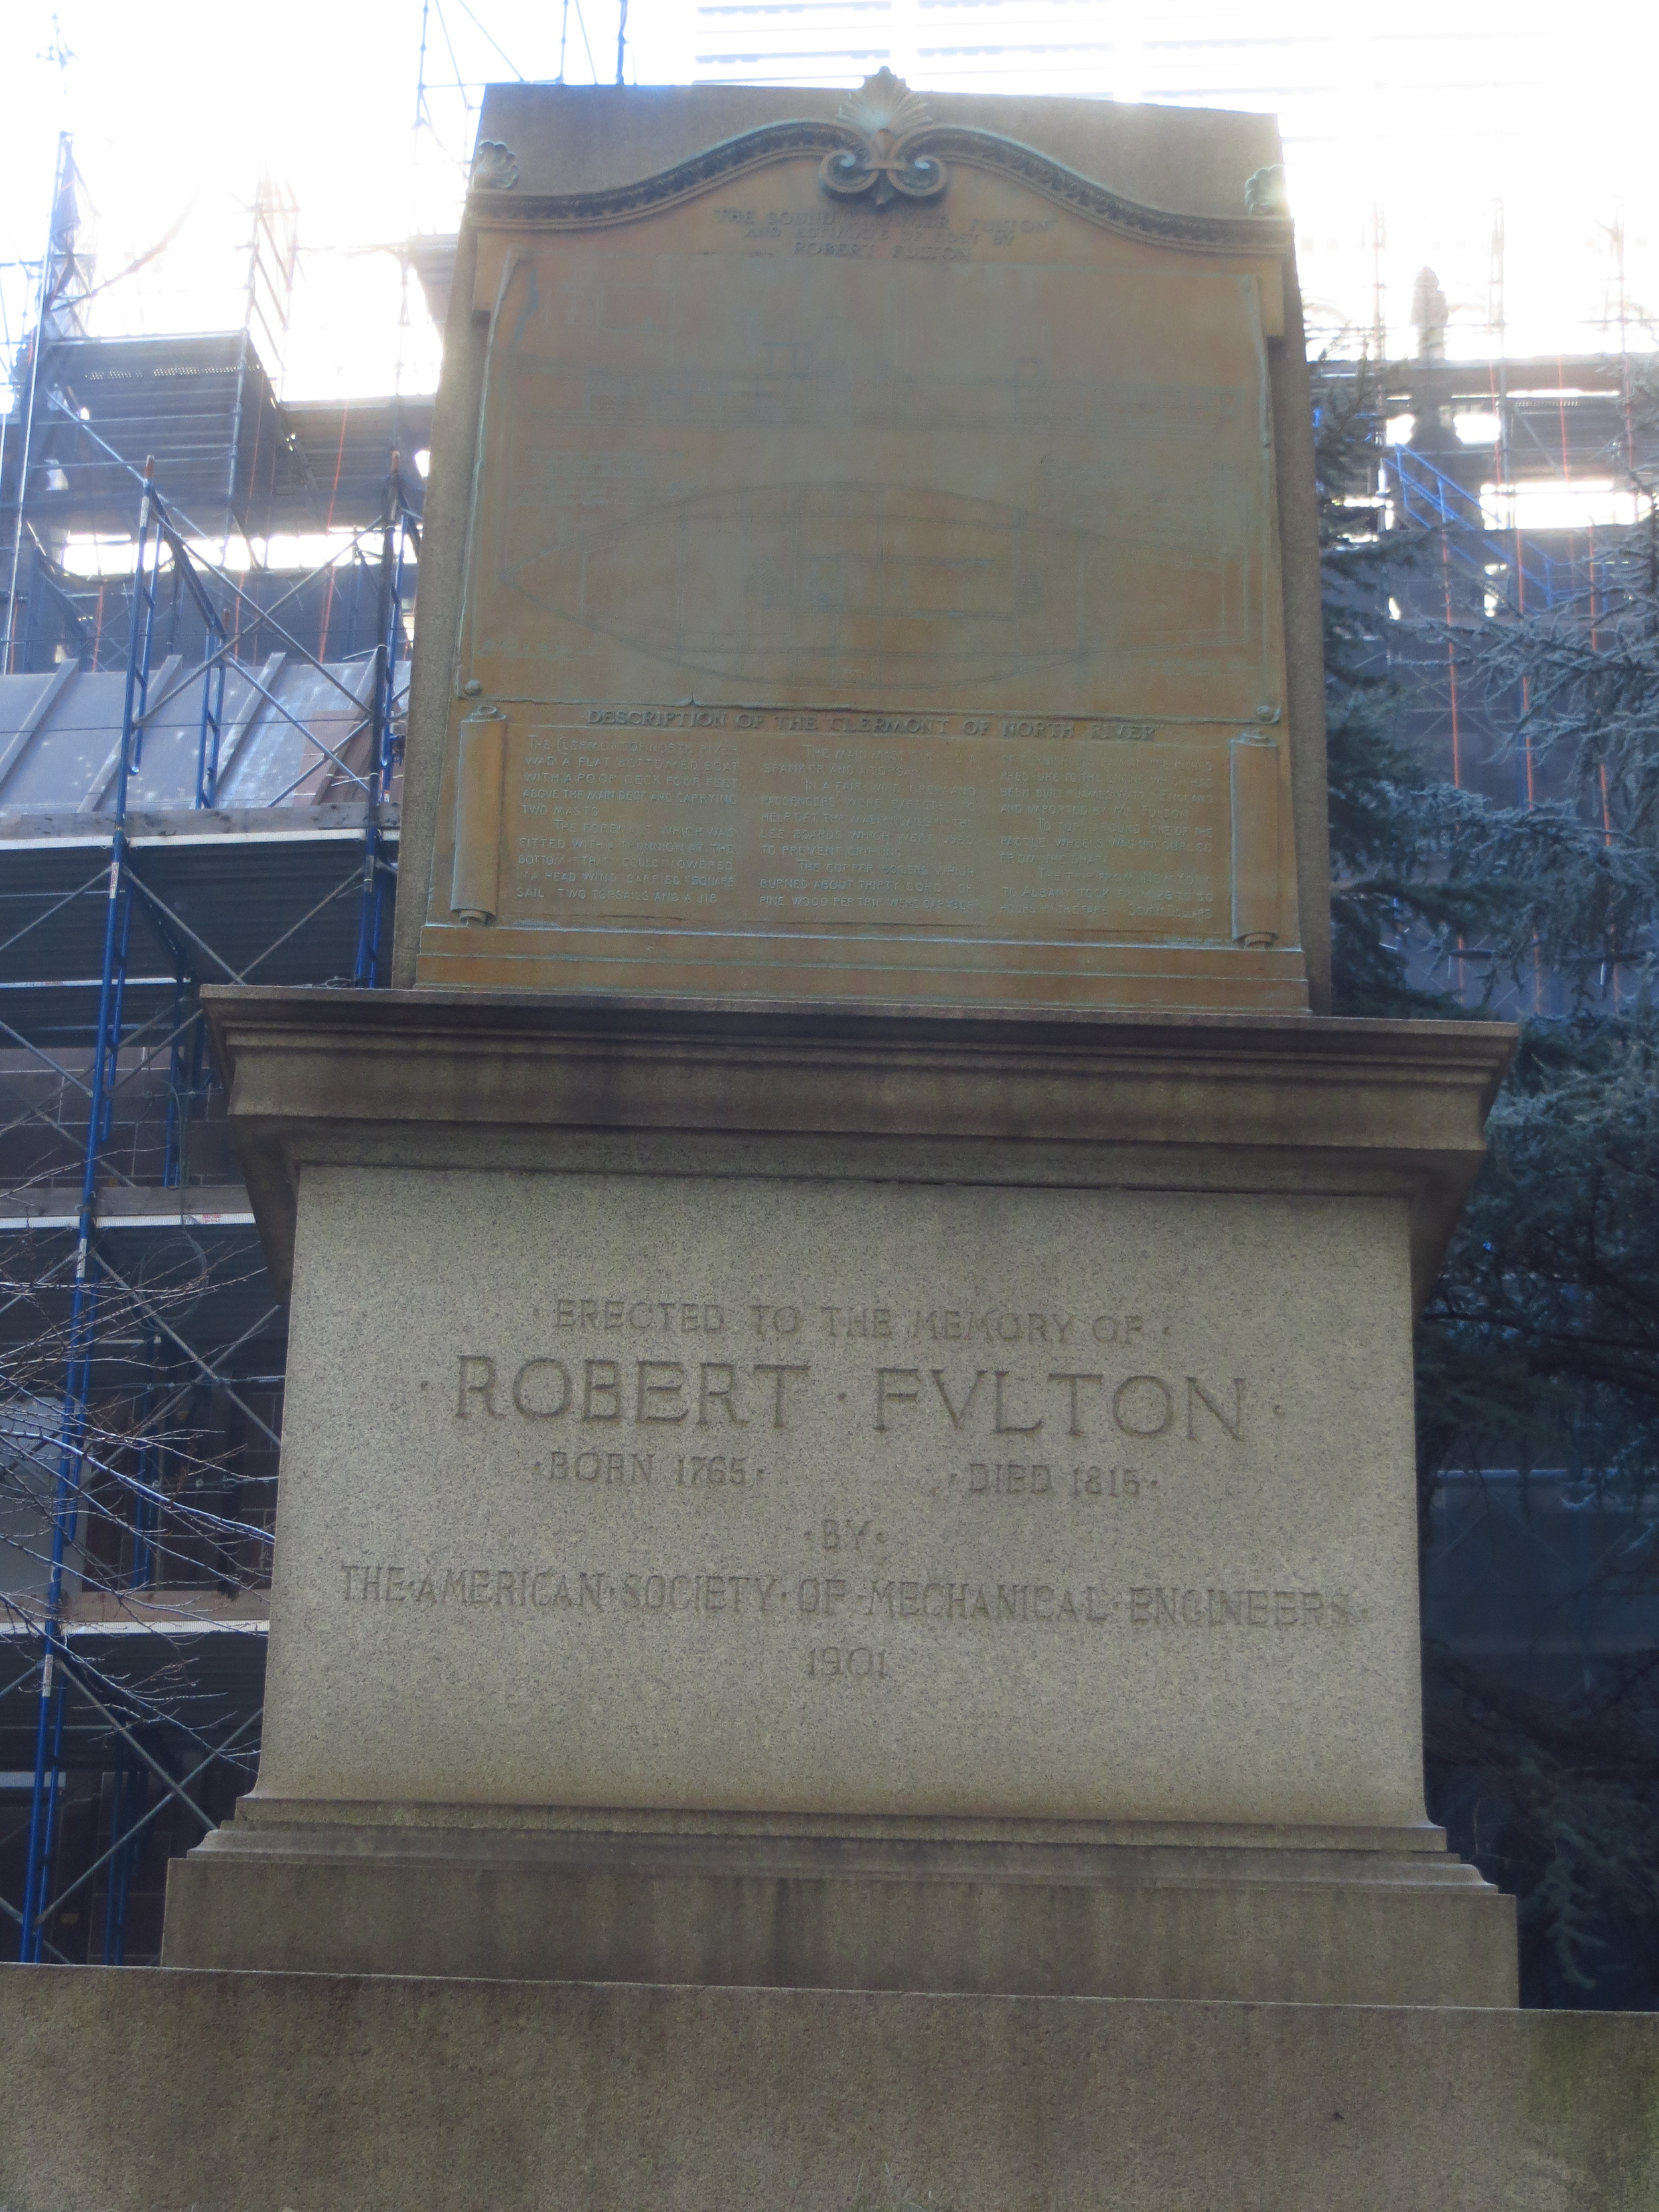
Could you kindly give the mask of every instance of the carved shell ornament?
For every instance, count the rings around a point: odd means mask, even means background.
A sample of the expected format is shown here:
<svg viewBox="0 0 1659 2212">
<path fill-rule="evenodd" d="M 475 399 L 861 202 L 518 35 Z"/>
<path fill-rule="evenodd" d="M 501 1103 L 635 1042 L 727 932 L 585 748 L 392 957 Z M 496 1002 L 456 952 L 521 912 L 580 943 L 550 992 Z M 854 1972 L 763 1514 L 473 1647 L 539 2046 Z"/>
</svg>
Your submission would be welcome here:
<svg viewBox="0 0 1659 2212">
<path fill-rule="evenodd" d="M 884 66 L 839 106 L 836 119 L 860 138 L 859 146 L 830 153 L 819 170 L 821 187 L 833 197 L 850 199 L 867 197 L 878 207 L 887 205 L 896 198 L 920 200 L 938 197 L 945 188 L 949 173 L 942 162 L 916 149 L 915 140 L 933 126 L 927 104 Z"/>
<path fill-rule="evenodd" d="M 520 175 L 520 165 L 514 154 L 504 143 L 494 141 L 480 141 L 477 146 L 470 168 L 469 183 L 473 191 L 505 191 L 515 187 Z"/>
<path fill-rule="evenodd" d="M 1247 214 L 1253 216 L 1281 216 L 1289 215 L 1290 208 L 1285 166 L 1279 164 L 1258 168 L 1246 179 L 1244 191 Z"/>
</svg>

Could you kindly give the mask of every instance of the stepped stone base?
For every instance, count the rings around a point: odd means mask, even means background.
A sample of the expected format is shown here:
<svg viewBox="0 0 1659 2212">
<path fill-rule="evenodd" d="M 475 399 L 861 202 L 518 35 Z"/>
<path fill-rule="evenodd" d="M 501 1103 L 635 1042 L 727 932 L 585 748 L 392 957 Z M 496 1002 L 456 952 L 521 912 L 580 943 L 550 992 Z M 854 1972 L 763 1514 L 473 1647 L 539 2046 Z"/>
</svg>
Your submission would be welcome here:
<svg viewBox="0 0 1659 2212">
<path fill-rule="evenodd" d="M 842 2212 L 886 2169 L 953 2212 L 1648 2212 L 1659 2199 L 1659 2018 L 1510 2011 L 1167 2002 L 137 1970 L 0 1967 L 0 2042 L 8 2063 L 0 2114 L 0 2201 L 16 2212 L 155 2212 L 191 2204 L 210 2212 L 611 2212 L 622 2206 L 690 2212 Z"/>
<path fill-rule="evenodd" d="M 167 1966 L 977 1992 L 1509 2006 L 1516 2002 L 1515 1905 L 1444 1849 L 1441 1831 L 1147 1829 L 1080 1823 L 934 1822 L 837 1824 L 835 1834 L 787 1823 L 579 1819 L 557 1827 L 528 1812 L 520 1827 L 460 1808 L 312 1808 L 252 1797 L 196 1852 L 170 1867 L 164 1958 Z"/>
</svg>

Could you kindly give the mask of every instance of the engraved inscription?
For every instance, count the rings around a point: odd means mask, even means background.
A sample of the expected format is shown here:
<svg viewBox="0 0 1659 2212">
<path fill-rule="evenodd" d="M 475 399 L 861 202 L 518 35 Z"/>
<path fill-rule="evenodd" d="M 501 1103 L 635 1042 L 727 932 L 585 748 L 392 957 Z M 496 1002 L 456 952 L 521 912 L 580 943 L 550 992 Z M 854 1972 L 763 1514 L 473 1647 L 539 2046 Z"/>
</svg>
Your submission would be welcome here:
<svg viewBox="0 0 1659 2212">
<path fill-rule="evenodd" d="M 847 1681 L 884 1681 L 889 1679 L 888 1653 L 866 1646 L 813 1646 L 807 1647 L 807 1673 L 815 1679 Z"/>
<path fill-rule="evenodd" d="M 1130 1437 L 1148 1439 L 1170 1434 L 1178 1425 L 1178 1409 L 1184 1407 L 1184 1434 L 1194 1441 L 1208 1424 L 1237 1443 L 1244 1435 L 1245 1378 L 1235 1377 L 1227 1387 L 1207 1386 L 1195 1376 L 1171 1377 L 1147 1372 L 1115 1376 L 1104 1370 L 1048 1370 L 1046 1376 L 1013 1369 L 956 1369 L 884 1366 L 876 1369 L 872 1386 L 874 1429 L 884 1434 L 911 1408 L 924 1420 L 941 1413 L 955 1432 L 974 1425 L 995 1436 L 1036 1436 L 1046 1429 L 1075 1438 L 1108 1429 Z"/>
<path fill-rule="evenodd" d="M 1243 1443 L 1246 1427 L 1247 1378 L 1211 1379 L 1148 1371 L 955 1364 L 948 1366 L 877 1365 L 869 1370 L 859 1397 L 877 1436 L 896 1430 L 1035 1437 L 1045 1432 L 1075 1439 L 1102 1432 L 1146 1441 L 1174 1433 Z M 530 1423 L 568 1419 L 580 1425 L 787 1430 L 812 1392 L 812 1361 L 535 1356 L 515 1363 L 481 1352 L 458 1353 L 453 1416 L 458 1423 L 518 1418 Z M 800 1328 L 801 1309 L 755 1307 L 777 1336 L 791 1336 Z M 685 1312 L 723 1312 L 723 1307 L 684 1303 Z"/>
<path fill-rule="evenodd" d="M 1338 1630 L 1348 1627 L 1357 1617 L 1352 1593 L 1289 1589 L 1221 1588 L 1205 1589 L 1154 1586 L 1131 1589 L 1128 1594 L 1128 1620 L 1133 1629 L 1221 1628 L 1276 1630 Z"/>
<path fill-rule="evenodd" d="M 716 218 L 750 250 L 830 259 L 966 262 L 1001 258 L 1026 240 L 1050 236 L 1059 226 L 1058 216 L 1031 213 L 1007 217 L 972 216 L 958 222 L 943 210 L 892 208 L 878 227 L 861 216 L 836 209 L 772 209 L 726 205 L 715 209 Z"/>
<path fill-rule="evenodd" d="M 455 1419 L 507 1418 L 508 1408 L 527 1420 L 556 1419 L 568 1415 L 584 1425 L 750 1426 L 751 1420 L 776 1430 L 787 1428 L 790 1385 L 811 1373 L 809 1365 L 756 1361 L 741 1369 L 733 1362 L 590 1358 L 570 1363 L 556 1358 L 533 1357 L 509 1370 L 488 1354 L 459 1354 Z"/>
<path fill-rule="evenodd" d="M 1325 1635 L 1346 1632 L 1364 1618 L 1353 1591 L 1245 1585 L 1235 1577 L 1212 1584 L 1079 1585 L 1041 1581 L 807 1576 L 792 1579 L 784 1572 L 572 1567 L 550 1563 L 416 1565 L 341 1561 L 341 1595 L 346 1603 L 440 1611 L 450 1609 L 583 1616 L 692 1618 L 724 1623 L 781 1620 L 909 1622 L 935 1628 L 1117 1628 L 1130 1631 L 1264 1632 Z"/>
<path fill-rule="evenodd" d="M 1282 1383 L 1246 1372 L 1182 1310 L 1156 1269 L 1132 1279 L 963 1280 L 943 1271 L 847 1285 L 810 1270 L 758 1282 L 671 1261 L 653 1273 L 562 1274 L 535 1286 L 533 1314 L 452 1349 L 411 1389 L 464 1493 L 516 1532 L 498 1557 L 422 1540 L 415 1556 L 341 1559 L 336 1602 L 416 1623 L 578 1638 L 587 1663 L 611 1664 L 635 1638 L 663 1663 L 760 1668 L 833 1700 L 878 1692 L 897 1707 L 970 1667 L 1135 1669 L 1170 1638 L 1205 1665 L 1243 1645 L 1273 1668 L 1292 1652 L 1330 1656 L 1370 1615 L 1338 1568 L 1297 1571 L 1297 1532 L 1279 1522 L 1260 1548 L 1206 1558 L 1200 1516 L 1224 1493 L 1249 1502 L 1264 1481 L 1287 1408 Z"/>
<path fill-rule="evenodd" d="M 718 920 L 777 927 L 963 927 L 1231 942 L 1229 804 L 1224 751 L 1189 732 L 1103 720 L 617 707 L 514 732 L 507 831 L 513 869 L 504 922 L 560 927 Z"/>
</svg>

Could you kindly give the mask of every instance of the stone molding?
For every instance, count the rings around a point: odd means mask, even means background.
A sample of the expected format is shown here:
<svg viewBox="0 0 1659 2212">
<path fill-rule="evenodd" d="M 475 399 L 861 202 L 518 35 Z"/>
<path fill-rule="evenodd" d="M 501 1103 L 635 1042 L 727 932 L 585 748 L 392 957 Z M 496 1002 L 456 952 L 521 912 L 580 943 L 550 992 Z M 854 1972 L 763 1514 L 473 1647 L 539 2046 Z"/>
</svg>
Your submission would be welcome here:
<svg viewBox="0 0 1659 2212">
<path fill-rule="evenodd" d="M 975 167 L 1002 175 L 1102 228 L 1179 250 L 1257 258 L 1285 257 L 1291 250 L 1294 229 L 1289 219 L 1270 215 L 1205 216 L 1149 206 L 1115 191 L 1023 142 L 970 125 L 930 123 L 906 135 L 906 152 Z M 802 118 L 769 124 L 726 139 L 656 174 L 588 193 L 526 194 L 476 182 L 467 201 L 467 220 L 492 228 L 582 230 L 637 219 L 702 194 L 740 175 L 797 157 L 830 158 L 863 151 L 865 136 L 846 122 Z"/>
<path fill-rule="evenodd" d="M 1396 1191 L 1410 1200 L 1416 1291 L 1425 1296 L 1484 1153 L 1483 1125 L 1514 1048 L 1516 1030 L 1500 1023 L 1409 1023 L 1289 1016 L 967 1014 L 537 994 L 430 989 L 362 993 L 214 987 L 202 994 L 253 1205 L 276 1281 L 289 1279 L 298 1173 L 304 1158 L 479 1166 L 560 1165 L 559 1146 L 621 1135 L 717 1141 L 726 1151 L 702 1172 L 858 1174 L 845 1149 L 929 1146 L 939 1176 L 1197 1188 Z M 838 1164 L 814 1164 L 800 1146 L 828 1139 L 839 1143 Z M 792 1158 L 766 1157 L 769 1140 L 785 1141 Z"/>
<path fill-rule="evenodd" d="M 1432 1847 L 1438 1831 L 1404 1832 L 1405 1849 L 1375 1849 L 1379 1831 L 1332 1829 L 1311 1849 L 1306 1832 L 1261 1827 L 1247 1844 L 1216 1844 L 1199 1823 L 1193 1839 L 1152 1844 L 963 1843 L 941 1820 L 932 1838 L 631 1832 L 623 1826 L 442 1826 L 358 1822 L 356 1808 L 255 1798 L 169 1872 L 163 1960 L 171 1967 L 416 1974 L 765 1988 L 855 1988 L 1097 1997 L 1510 2007 L 1516 2002 L 1514 1905 L 1462 1861 Z"/>
</svg>

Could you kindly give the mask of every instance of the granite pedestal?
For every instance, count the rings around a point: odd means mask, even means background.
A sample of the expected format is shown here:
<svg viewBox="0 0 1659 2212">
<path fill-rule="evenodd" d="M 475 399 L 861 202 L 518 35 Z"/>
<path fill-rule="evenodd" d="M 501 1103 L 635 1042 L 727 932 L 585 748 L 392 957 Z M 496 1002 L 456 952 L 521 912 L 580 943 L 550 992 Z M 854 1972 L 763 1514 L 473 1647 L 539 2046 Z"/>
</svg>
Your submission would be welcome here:
<svg viewBox="0 0 1659 2212">
<path fill-rule="evenodd" d="M 1448 1853 L 1423 1814 L 1409 1352 L 1412 1305 L 1480 1156 L 1481 1119 L 1510 1046 L 1504 1030 L 1250 1017 L 974 1018 L 555 1002 L 427 990 L 354 1000 L 286 992 L 212 994 L 210 1018 L 273 1267 L 295 1290 L 260 1783 L 231 1825 L 173 1869 L 164 1956 L 169 1964 L 995 1991 L 1505 2004 L 1515 2000 L 1512 1905 Z"/>
</svg>

